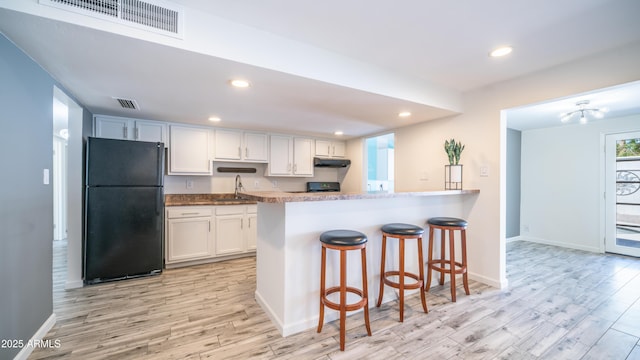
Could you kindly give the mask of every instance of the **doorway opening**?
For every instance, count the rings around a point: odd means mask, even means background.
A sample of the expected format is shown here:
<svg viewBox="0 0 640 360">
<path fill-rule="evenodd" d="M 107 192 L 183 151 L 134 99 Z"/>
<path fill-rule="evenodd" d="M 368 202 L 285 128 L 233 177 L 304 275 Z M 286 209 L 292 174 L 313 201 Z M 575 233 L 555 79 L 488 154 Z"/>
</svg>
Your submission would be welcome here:
<svg viewBox="0 0 640 360">
<path fill-rule="evenodd" d="M 54 220 L 55 226 L 53 235 L 54 243 L 54 287 L 63 287 L 67 289 L 82 287 L 82 188 L 83 178 L 82 173 L 83 165 L 83 109 L 60 89 L 54 86 L 52 104 L 53 108 L 54 166 L 53 184 L 54 196 Z"/>
<path fill-rule="evenodd" d="M 606 228 L 605 243 L 605 251 L 619 254 L 640 257 L 640 132 L 625 132 L 627 133 L 611 134 L 606 136 L 605 143 L 605 213 Z"/>
<path fill-rule="evenodd" d="M 367 176 L 367 192 L 379 191 L 394 192 L 394 133 L 391 133 L 366 139 L 366 150 L 367 168 L 366 172 Z"/>
</svg>

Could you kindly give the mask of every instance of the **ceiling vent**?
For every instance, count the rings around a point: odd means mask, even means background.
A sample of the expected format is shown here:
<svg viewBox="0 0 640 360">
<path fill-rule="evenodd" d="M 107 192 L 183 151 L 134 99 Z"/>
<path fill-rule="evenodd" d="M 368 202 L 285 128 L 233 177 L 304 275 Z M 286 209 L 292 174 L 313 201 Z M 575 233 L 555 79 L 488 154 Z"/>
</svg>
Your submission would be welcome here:
<svg viewBox="0 0 640 360">
<path fill-rule="evenodd" d="M 154 0 L 143 1 L 137 0 L 39 0 L 40 4 L 47 5 L 66 10 L 107 20 L 153 31 L 165 35 L 169 35 L 182 38 L 182 27 L 183 11 L 181 7 L 164 1 Z"/>
<path fill-rule="evenodd" d="M 113 98 L 117 100 L 121 107 L 127 109 L 137 110 L 139 109 L 138 105 L 135 100 L 126 99 L 118 98 Z"/>
</svg>

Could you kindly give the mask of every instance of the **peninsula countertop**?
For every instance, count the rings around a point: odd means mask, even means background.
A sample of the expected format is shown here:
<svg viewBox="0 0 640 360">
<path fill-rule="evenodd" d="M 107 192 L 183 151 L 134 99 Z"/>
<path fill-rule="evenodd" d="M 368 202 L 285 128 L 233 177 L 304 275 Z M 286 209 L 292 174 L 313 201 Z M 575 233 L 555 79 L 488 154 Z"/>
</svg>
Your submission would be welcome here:
<svg viewBox="0 0 640 360">
<path fill-rule="evenodd" d="M 317 192 L 313 193 L 299 192 L 269 191 L 244 191 L 239 193 L 239 197 L 247 200 L 259 202 L 272 203 L 300 202 L 311 201 L 347 200 L 366 199 L 378 199 L 408 197 L 441 196 L 475 194 L 479 193 L 480 189 L 470 189 L 468 190 L 439 190 L 412 192 Z"/>
</svg>

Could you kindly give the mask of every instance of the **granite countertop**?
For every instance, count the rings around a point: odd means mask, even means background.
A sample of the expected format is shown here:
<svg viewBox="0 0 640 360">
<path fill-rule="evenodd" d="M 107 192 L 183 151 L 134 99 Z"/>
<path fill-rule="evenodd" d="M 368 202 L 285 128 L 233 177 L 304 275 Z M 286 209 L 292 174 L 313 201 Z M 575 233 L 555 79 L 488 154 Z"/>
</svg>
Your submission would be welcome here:
<svg viewBox="0 0 640 360">
<path fill-rule="evenodd" d="M 415 192 L 342 192 L 293 193 L 277 191 L 257 192 L 241 192 L 237 195 L 245 199 L 258 202 L 275 203 L 314 201 L 341 200 L 368 199 L 377 199 L 407 197 L 436 196 L 476 194 L 481 191 L 477 189 L 471 189 L 469 190 L 442 190 Z"/>
<path fill-rule="evenodd" d="M 219 193 L 215 194 L 165 194 L 165 206 L 184 206 L 207 205 L 235 205 L 256 204 L 256 201 L 244 198 L 235 198 L 233 193 Z"/>
</svg>

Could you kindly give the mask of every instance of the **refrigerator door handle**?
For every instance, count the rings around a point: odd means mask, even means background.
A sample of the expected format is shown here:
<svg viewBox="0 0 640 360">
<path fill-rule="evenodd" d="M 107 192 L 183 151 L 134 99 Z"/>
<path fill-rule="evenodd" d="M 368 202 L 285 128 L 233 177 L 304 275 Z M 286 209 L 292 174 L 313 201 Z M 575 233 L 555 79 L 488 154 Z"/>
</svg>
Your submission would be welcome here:
<svg viewBox="0 0 640 360">
<path fill-rule="evenodd" d="M 164 211 L 163 191 L 158 191 L 156 201 L 156 214 L 158 215 L 162 215 Z"/>
<path fill-rule="evenodd" d="M 163 159 L 164 145 L 161 143 L 157 143 L 157 152 L 158 150 L 157 159 L 157 178 L 158 184 L 162 186 L 163 185 L 164 165 Z"/>
</svg>

